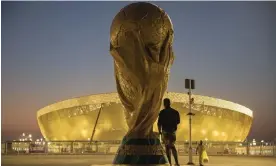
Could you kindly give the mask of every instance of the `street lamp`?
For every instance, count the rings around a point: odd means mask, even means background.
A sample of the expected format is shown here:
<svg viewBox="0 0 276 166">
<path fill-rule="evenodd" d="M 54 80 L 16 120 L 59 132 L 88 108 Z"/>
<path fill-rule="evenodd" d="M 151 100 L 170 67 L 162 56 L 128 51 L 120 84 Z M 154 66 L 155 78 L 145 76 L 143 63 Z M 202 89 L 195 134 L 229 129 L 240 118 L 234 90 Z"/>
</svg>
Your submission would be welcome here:
<svg viewBox="0 0 276 166">
<path fill-rule="evenodd" d="M 191 126 L 192 116 L 195 115 L 195 114 L 191 112 L 191 105 L 194 101 L 193 97 L 192 99 L 191 96 L 191 89 L 195 89 L 195 81 L 192 79 L 185 79 L 185 89 L 188 89 L 189 101 L 189 113 L 187 114 L 189 117 L 189 162 L 186 164 L 190 165 L 194 165 L 193 161 L 192 160 L 192 144 L 191 139 L 192 141 L 191 134 L 191 130 L 192 130 Z"/>
</svg>

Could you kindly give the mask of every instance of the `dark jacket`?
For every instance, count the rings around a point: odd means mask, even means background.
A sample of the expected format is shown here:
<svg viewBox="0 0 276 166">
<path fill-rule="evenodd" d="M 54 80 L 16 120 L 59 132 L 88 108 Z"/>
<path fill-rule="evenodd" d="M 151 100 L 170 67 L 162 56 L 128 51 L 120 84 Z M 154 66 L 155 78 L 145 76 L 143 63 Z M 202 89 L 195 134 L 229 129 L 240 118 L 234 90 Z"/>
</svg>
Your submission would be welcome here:
<svg viewBox="0 0 276 166">
<path fill-rule="evenodd" d="M 175 132 L 177 130 L 177 126 L 180 122 L 180 117 L 179 112 L 172 108 L 166 108 L 168 109 L 164 109 L 160 111 L 159 116 L 158 122 L 158 126 L 161 126 L 162 130 L 162 131 L 169 132 Z"/>
</svg>

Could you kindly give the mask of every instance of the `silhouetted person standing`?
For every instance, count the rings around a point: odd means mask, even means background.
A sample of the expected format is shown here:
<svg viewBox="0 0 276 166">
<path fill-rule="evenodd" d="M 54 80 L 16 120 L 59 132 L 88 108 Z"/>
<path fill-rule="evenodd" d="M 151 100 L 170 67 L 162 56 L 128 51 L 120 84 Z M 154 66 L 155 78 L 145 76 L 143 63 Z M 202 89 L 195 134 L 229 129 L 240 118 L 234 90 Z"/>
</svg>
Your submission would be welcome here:
<svg viewBox="0 0 276 166">
<path fill-rule="evenodd" d="M 200 166 L 203 166 L 202 161 L 203 163 L 203 153 L 205 149 L 205 145 L 204 147 L 203 143 L 201 139 L 200 142 L 197 147 L 196 150 L 196 154 L 199 153 L 199 162 Z"/>
<path fill-rule="evenodd" d="M 172 151 L 175 161 L 176 165 L 179 165 L 178 160 L 177 152 L 175 147 L 176 135 L 177 126 L 180 122 L 180 117 L 179 112 L 172 108 L 171 107 L 170 99 L 166 98 L 163 101 L 165 109 L 161 110 L 159 114 L 158 122 L 158 126 L 159 134 L 161 134 L 166 148 L 166 153 L 170 164 L 171 166 L 171 151 Z"/>
</svg>

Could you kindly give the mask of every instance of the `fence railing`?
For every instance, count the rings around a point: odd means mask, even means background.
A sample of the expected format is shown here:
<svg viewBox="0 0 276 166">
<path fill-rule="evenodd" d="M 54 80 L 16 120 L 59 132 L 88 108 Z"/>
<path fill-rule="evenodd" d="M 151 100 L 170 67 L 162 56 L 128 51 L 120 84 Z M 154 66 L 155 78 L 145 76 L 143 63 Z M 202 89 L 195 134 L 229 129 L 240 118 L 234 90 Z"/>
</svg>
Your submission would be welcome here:
<svg viewBox="0 0 276 166">
<path fill-rule="evenodd" d="M 91 142 L 87 141 L 44 141 L 37 142 L 23 141 L 9 141 L 1 143 L 1 150 L 2 154 L 64 154 L 111 154 L 115 154 L 120 145 L 121 141 L 95 141 Z M 241 155 L 254 156 L 272 156 L 276 157 L 276 146 L 274 142 L 255 142 L 254 144 L 247 142 L 211 142 L 207 141 L 209 142 L 204 142 L 208 155 Z M 176 142 L 176 148 L 179 155 L 188 155 L 188 142 Z M 197 142 L 192 142 L 193 152 L 195 154 Z"/>
</svg>

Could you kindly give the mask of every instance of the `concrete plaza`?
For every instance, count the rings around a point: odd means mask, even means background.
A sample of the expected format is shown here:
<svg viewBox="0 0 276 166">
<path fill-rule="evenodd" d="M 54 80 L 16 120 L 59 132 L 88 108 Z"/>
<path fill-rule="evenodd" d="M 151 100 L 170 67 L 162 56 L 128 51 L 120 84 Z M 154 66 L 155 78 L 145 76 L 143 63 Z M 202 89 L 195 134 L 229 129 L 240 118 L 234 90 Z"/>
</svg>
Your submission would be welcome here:
<svg viewBox="0 0 276 166">
<path fill-rule="evenodd" d="M 2 159 L 1 164 L 3 166 L 94 166 L 99 165 L 106 166 L 111 165 L 114 155 L 2 155 Z M 209 166 L 276 166 L 276 157 L 256 157 L 234 156 L 209 156 L 210 162 L 204 165 Z M 188 160 L 188 156 L 180 156 L 180 164 L 185 165 Z M 194 161 L 196 165 L 198 165 L 197 158 L 198 157 L 194 157 Z"/>
</svg>

